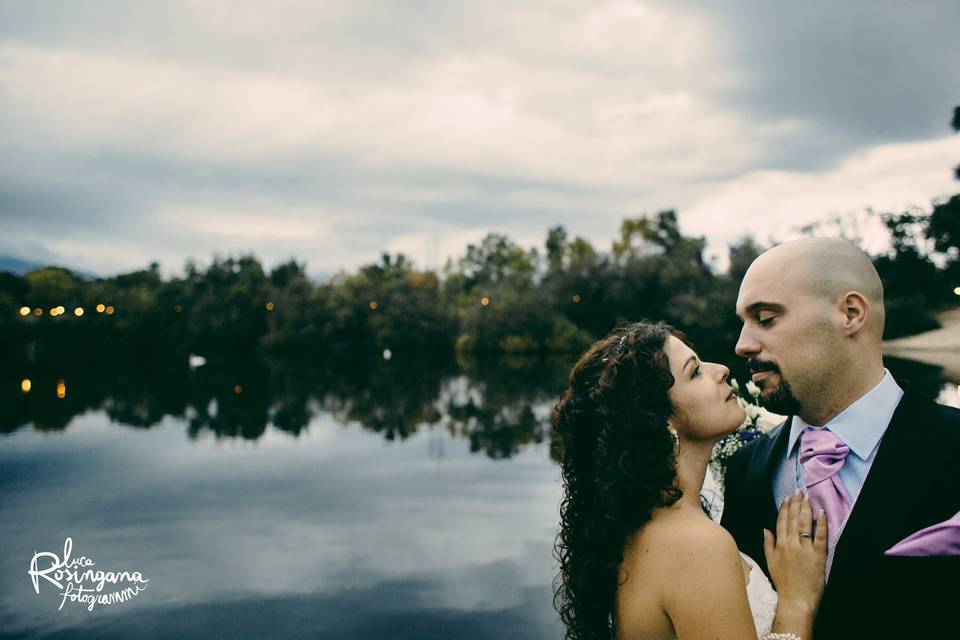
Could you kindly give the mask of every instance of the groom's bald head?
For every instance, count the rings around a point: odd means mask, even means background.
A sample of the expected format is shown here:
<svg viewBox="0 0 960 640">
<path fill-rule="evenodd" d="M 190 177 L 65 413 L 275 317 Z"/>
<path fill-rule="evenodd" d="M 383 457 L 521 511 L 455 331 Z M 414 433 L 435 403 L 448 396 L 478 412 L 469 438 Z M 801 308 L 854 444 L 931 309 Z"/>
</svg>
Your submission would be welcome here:
<svg viewBox="0 0 960 640">
<path fill-rule="evenodd" d="M 873 264 L 863 251 L 849 241 L 835 238 L 805 238 L 775 246 L 758 257 L 750 267 L 744 279 L 745 283 L 751 275 L 778 279 L 786 286 L 796 287 L 812 296 L 830 304 L 836 303 L 845 293 L 856 292 L 862 295 L 871 307 L 864 330 L 869 332 L 878 342 L 882 337 L 885 318 L 883 284 Z"/>
<path fill-rule="evenodd" d="M 737 354 L 745 358 L 769 408 L 778 413 L 800 415 L 808 421 L 830 414 L 831 408 L 843 404 L 849 394 L 858 393 L 883 371 L 881 345 L 884 324 L 883 285 L 871 261 L 859 248 L 844 239 L 808 238 L 779 245 L 763 253 L 751 264 L 741 283 L 736 310 L 744 324 L 736 348 Z"/>
</svg>

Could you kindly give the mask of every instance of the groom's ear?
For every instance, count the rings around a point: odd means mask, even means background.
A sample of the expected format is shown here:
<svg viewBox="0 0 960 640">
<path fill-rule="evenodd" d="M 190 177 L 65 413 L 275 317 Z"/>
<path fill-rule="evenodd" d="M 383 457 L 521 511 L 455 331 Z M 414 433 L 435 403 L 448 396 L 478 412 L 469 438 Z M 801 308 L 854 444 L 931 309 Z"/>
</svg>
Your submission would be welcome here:
<svg viewBox="0 0 960 640">
<path fill-rule="evenodd" d="M 843 294 L 839 301 L 840 309 L 842 313 L 842 330 L 845 336 L 853 336 L 859 333 L 864 327 L 867 322 L 868 316 L 870 312 L 870 305 L 864 295 L 856 291 L 850 291 Z"/>
</svg>

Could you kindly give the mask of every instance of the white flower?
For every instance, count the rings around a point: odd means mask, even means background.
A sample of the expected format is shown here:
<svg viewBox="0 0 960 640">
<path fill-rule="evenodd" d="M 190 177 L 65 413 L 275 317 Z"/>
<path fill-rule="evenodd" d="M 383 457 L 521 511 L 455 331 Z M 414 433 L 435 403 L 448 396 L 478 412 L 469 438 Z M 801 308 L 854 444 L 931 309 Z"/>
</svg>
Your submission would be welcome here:
<svg viewBox="0 0 960 640">
<path fill-rule="evenodd" d="M 751 380 L 746 383 L 745 387 L 748 393 L 755 398 L 759 396 L 761 392 L 758 386 Z"/>
<path fill-rule="evenodd" d="M 732 378 L 728 381 L 730 386 L 734 392 L 734 393 L 738 393 L 739 391 L 739 384 L 736 379 Z"/>
</svg>

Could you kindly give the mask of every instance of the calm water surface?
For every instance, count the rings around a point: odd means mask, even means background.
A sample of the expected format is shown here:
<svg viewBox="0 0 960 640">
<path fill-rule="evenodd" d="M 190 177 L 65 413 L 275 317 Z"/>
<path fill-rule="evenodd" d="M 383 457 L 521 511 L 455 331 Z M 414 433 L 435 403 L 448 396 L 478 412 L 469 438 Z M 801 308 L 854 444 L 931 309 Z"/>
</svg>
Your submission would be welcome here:
<svg viewBox="0 0 960 640">
<path fill-rule="evenodd" d="M 242 637 L 247 638 L 559 638 L 563 632 L 551 603 L 555 562 L 551 556 L 560 495 L 559 472 L 548 447 L 547 419 L 570 363 L 498 363 L 480 368 L 384 364 L 357 374 L 334 370 L 316 374 L 309 363 L 219 363 L 158 373 L 153 367 L 108 365 L 87 373 L 76 364 L 16 365 L 4 374 L 0 410 L 0 638 Z M 72 538 L 72 557 L 85 556 L 96 562 L 94 569 L 139 571 L 150 583 L 128 602 L 93 607 L 62 601 L 61 591 L 41 578 L 37 595 L 27 570 L 37 550 L 62 554 L 66 537 Z M 917 376 L 927 394 L 957 404 L 957 381 L 944 379 L 939 369 L 899 361 L 895 366 Z M 58 381 L 64 380 L 63 399 L 55 396 Z M 31 392 L 20 389 L 29 375 Z M 120 588 L 107 582 L 104 593 Z"/>
</svg>

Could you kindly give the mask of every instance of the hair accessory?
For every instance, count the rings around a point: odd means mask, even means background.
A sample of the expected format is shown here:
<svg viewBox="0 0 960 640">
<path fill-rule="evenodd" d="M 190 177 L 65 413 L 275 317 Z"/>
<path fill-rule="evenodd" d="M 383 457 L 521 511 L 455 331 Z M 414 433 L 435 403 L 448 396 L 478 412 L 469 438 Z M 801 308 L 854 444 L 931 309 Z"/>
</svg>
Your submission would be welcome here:
<svg viewBox="0 0 960 640">
<path fill-rule="evenodd" d="M 619 356 L 623 353 L 627 334 L 624 334 L 620 339 L 615 349 L 616 353 L 615 355 Z M 610 356 L 606 356 L 601 358 L 601 362 L 606 362 L 610 360 Z"/>
</svg>

